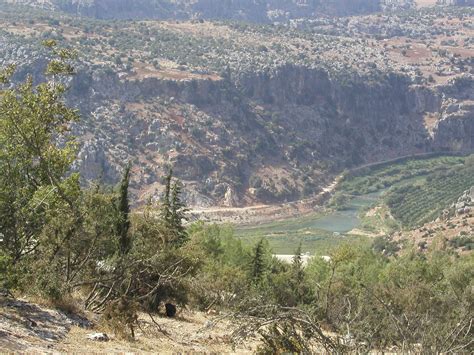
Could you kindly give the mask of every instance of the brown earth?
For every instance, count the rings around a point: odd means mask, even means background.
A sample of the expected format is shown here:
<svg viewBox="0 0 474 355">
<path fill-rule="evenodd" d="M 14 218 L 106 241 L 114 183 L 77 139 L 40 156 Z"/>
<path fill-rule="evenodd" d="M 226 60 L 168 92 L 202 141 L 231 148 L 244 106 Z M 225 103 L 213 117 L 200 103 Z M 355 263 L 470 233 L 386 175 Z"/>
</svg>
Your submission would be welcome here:
<svg viewBox="0 0 474 355">
<path fill-rule="evenodd" d="M 63 312 L 23 300 L 0 296 L 0 354 L 5 351 L 15 353 L 133 353 L 190 353 L 200 352 L 245 354 L 254 352 L 258 344 L 257 340 L 253 339 L 243 344 L 234 345 L 231 340 L 231 335 L 235 326 L 229 321 L 218 315 L 209 315 L 202 312 L 194 312 L 186 310 L 180 312 L 176 318 L 168 318 L 157 316 L 140 315 L 136 338 L 132 341 L 120 339 L 99 324 L 94 325 L 83 317 L 67 315 Z M 87 335 L 103 331 L 109 336 L 109 341 L 103 342 L 89 340 Z M 88 314 L 89 319 L 97 319 L 96 315 Z"/>
</svg>

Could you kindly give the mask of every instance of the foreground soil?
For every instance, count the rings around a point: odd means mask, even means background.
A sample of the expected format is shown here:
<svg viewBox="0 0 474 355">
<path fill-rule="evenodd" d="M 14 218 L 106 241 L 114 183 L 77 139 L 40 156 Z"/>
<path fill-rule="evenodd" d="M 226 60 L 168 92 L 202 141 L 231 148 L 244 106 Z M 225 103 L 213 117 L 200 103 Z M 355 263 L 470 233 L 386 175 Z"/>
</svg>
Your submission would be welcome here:
<svg viewBox="0 0 474 355">
<path fill-rule="evenodd" d="M 231 340 L 231 336 L 234 326 L 228 321 L 217 315 L 209 315 L 202 312 L 183 311 L 175 318 L 170 318 L 155 316 L 153 321 L 148 315 L 141 315 L 139 321 L 139 327 L 136 332 L 136 340 L 130 341 L 117 338 L 111 332 L 88 319 L 98 318 L 92 314 L 86 317 L 67 315 L 66 313 L 23 300 L 0 296 L 0 353 L 113 353 L 181 353 L 198 352 L 252 354 L 258 345 L 256 340 L 243 344 L 234 345 Z M 110 337 L 109 341 L 100 342 L 87 339 L 88 335 L 97 332 L 104 332 Z"/>
</svg>

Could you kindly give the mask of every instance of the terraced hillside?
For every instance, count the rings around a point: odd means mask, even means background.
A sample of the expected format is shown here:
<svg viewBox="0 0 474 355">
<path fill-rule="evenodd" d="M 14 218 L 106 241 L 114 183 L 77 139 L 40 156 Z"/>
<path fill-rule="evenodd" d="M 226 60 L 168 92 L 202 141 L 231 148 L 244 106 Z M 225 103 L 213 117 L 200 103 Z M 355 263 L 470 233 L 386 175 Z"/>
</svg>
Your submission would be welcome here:
<svg viewBox="0 0 474 355">
<path fill-rule="evenodd" d="M 445 171 L 448 169 L 464 166 L 465 158 L 460 156 L 442 156 L 411 158 L 405 158 L 398 161 L 392 161 L 382 164 L 356 169 L 347 174 L 338 186 L 338 190 L 341 194 L 356 195 L 364 194 L 381 190 L 392 186 L 406 180 L 433 174 L 439 171 Z"/>
<path fill-rule="evenodd" d="M 429 175 L 426 179 L 413 184 L 399 186 L 389 191 L 386 197 L 386 202 L 393 216 L 402 223 L 405 227 L 416 227 L 433 220 L 440 216 L 442 211 L 448 206 L 455 202 L 462 192 L 474 185 L 474 166 L 464 166 L 461 168 L 453 168 Z"/>
<path fill-rule="evenodd" d="M 352 197 L 369 193 L 383 192 L 378 202 L 372 205 L 370 210 L 365 210 L 362 215 L 363 225 L 368 231 L 387 230 L 383 224 L 390 224 L 392 229 L 404 228 L 410 229 L 434 220 L 442 215 L 443 211 L 456 201 L 462 192 L 474 185 L 474 155 L 468 156 L 439 156 L 424 158 L 409 158 L 354 170 L 346 175 L 339 185 L 329 205 L 334 208 L 343 210 Z"/>
</svg>

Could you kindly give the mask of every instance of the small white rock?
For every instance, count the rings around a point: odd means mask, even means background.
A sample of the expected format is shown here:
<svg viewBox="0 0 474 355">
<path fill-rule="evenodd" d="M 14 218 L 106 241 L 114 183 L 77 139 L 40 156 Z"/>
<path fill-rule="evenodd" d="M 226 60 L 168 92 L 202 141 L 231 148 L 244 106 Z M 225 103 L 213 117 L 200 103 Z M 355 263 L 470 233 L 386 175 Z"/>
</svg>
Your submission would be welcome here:
<svg viewBox="0 0 474 355">
<path fill-rule="evenodd" d="M 87 339 L 94 341 L 98 341 L 105 342 L 109 341 L 109 338 L 107 334 L 103 333 L 92 333 L 87 335 Z"/>
</svg>

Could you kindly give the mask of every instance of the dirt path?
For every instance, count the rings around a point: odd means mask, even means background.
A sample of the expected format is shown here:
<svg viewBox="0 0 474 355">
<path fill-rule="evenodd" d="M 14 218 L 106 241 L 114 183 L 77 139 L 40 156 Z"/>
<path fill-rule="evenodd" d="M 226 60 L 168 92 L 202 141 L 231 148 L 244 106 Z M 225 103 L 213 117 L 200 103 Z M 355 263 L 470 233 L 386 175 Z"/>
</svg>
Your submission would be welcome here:
<svg viewBox="0 0 474 355">
<path fill-rule="evenodd" d="M 239 224 L 249 224 L 267 222 L 287 218 L 294 216 L 298 216 L 316 211 L 321 208 L 323 204 L 335 189 L 344 175 L 339 175 L 333 179 L 331 183 L 323 188 L 316 196 L 306 199 L 274 205 L 258 205 L 242 207 L 222 207 L 200 208 L 191 209 L 189 213 L 191 220 L 205 220 L 218 223 L 227 222 Z"/>
<path fill-rule="evenodd" d="M 255 340 L 238 345 L 234 349 L 230 336 L 234 327 L 227 321 L 214 322 L 219 318 L 200 312 L 185 311 L 178 318 L 168 318 L 156 316 L 154 318 L 159 327 L 146 315 L 141 315 L 139 320 L 140 328 L 136 332 L 136 337 L 134 341 L 129 341 L 118 339 L 107 333 L 111 339 L 107 342 L 98 342 L 85 340 L 90 331 L 77 327 L 72 328 L 70 333 L 54 347 L 54 351 L 64 353 L 75 353 L 79 352 L 87 354 L 94 353 L 154 353 L 165 354 L 188 353 L 223 353 L 250 354 L 254 352 L 258 344 Z"/>
<path fill-rule="evenodd" d="M 201 214 L 219 212 L 232 212 L 241 213 L 247 211 L 256 210 L 260 210 L 268 208 L 273 208 L 276 206 L 281 206 L 292 205 L 296 203 L 306 203 L 314 200 L 328 193 L 332 193 L 340 181 L 343 175 L 338 175 L 330 184 L 326 186 L 314 197 L 308 199 L 304 199 L 292 202 L 284 203 L 277 205 L 271 205 L 265 204 L 257 205 L 242 207 L 223 207 L 197 208 L 192 208 L 190 212 L 194 214 Z"/>
</svg>

